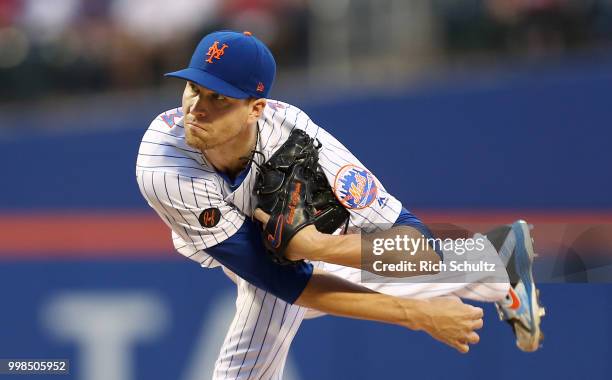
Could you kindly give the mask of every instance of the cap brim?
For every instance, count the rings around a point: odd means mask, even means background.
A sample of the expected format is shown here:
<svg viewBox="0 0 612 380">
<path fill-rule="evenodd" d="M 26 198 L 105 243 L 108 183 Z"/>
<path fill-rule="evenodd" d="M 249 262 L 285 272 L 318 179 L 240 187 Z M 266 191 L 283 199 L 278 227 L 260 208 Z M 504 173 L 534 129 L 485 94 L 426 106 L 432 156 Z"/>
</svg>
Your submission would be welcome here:
<svg viewBox="0 0 612 380">
<path fill-rule="evenodd" d="M 179 78 L 193 82 L 201 86 L 225 96 L 240 99 L 248 98 L 250 95 L 225 81 L 218 78 L 217 77 L 202 70 L 193 68 L 187 68 L 174 72 L 166 73 L 165 76 Z"/>
</svg>

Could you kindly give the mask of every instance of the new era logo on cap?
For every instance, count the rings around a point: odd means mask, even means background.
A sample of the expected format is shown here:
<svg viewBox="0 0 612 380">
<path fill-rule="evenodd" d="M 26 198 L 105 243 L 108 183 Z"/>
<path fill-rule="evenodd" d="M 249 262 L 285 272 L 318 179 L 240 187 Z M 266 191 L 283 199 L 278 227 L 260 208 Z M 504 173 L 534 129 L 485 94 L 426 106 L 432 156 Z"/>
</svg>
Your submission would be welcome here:
<svg viewBox="0 0 612 380">
<path fill-rule="evenodd" d="M 274 58 L 266 45 L 249 32 L 219 31 L 205 36 L 198 45 L 193 55 L 188 68 L 166 74 L 167 76 L 176 77 L 190 81 L 226 96 L 241 99 L 251 97 L 258 98 L 267 97 L 274 81 L 276 65 Z"/>
</svg>

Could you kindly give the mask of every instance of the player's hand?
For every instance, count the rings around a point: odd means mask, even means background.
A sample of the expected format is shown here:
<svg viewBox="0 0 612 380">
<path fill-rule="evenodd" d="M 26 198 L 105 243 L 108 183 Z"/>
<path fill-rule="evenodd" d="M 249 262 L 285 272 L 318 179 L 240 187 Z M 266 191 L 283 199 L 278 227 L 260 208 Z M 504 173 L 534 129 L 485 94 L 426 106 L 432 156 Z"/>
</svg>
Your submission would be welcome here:
<svg viewBox="0 0 612 380">
<path fill-rule="evenodd" d="M 445 297 L 436 297 L 425 300 L 422 308 L 423 316 L 418 320 L 416 329 L 425 331 L 436 339 L 456 349 L 463 354 L 469 352 L 469 344 L 478 344 L 480 337 L 475 331 L 483 326 L 483 309 L 463 303 L 458 297 L 450 296 Z"/>
<path fill-rule="evenodd" d="M 305 259 L 314 260 L 318 260 L 319 247 L 321 244 L 323 234 L 318 231 L 314 225 L 310 225 L 303 228 L 294 235 L 291 239 L 284 254 L 287 259 L 294 261 Z M 265 226 L 267 224 L 270 217 L 267 213 L 257 207 L 252 216 L 259 221 Z"/>
</svg>

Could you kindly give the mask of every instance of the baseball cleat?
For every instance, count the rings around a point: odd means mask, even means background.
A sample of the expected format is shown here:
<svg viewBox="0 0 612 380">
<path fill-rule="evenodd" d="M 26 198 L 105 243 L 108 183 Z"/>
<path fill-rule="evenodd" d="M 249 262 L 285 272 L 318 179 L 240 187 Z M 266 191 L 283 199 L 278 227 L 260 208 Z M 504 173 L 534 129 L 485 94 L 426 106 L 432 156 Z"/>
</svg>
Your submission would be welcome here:
<svg viewBox="0 0 612 380">
<path fill-rule="evenodd" d="M 523 351 L 532 352 L 538 349 L 544 337 L 540 327 L 541 319 L 545 314 L 545 309 L 541 305 L 539 299 L 539 291 L 536 287 L 533 277 L 532 268 L 533 261 L 535 256 L 529 225 L 524 220 L 518 220 L 510 226 L 504 226 L 491 231 L 486 235 L 498 251 L 507 269 L 511 286 L 505 299 L 495 303 L 500 319 L 506 321 L 512 326 L 516 339 L 517 347 Z"/>
</svg>

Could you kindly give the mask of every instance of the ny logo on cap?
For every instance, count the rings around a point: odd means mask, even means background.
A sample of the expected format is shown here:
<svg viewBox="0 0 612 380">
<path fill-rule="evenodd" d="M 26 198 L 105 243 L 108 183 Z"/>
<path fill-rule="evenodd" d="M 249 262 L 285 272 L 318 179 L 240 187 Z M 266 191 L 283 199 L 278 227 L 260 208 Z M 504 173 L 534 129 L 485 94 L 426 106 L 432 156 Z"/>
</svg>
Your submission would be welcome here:
<svg viewBox="0 0 612 380">
<path fill-rule="evenodd" d="M 211 63 L 213 63 L 212 59 L 214 58 L 218 60 L 219 60 L 222 55 L 224 55 L 224 51 L 228 46 L 227 44 L 223 44 L 221 48 L 218 47 L 219 42 L 215 41 L 210 47 L 207 54 L 206 55 L 210 57 L 206 61 L 206 62 Z"/>
</svg>

